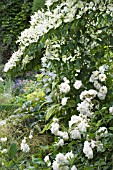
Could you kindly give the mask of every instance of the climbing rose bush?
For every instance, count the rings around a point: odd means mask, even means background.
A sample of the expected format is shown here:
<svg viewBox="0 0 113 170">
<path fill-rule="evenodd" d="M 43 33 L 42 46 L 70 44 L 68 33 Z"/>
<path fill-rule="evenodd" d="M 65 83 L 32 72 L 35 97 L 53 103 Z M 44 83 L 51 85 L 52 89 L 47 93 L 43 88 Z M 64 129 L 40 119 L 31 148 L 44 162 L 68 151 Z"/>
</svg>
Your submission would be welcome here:
<svg viewBox="0 0 113 170">
<path fill-rule="evenodd" d="M 6 72 L 12 72 L 17 69 L 18 70 L 26 69 L 26 66 L 33 62 L 33 60 L 37 58 L 36 51 L 43 55 L 41 57 L 42 66 L 41 70 L 43 77 L 42 84 L 47 95 L 46 99 L 49 104 L 45 116 L 46 124 L 42 132 L 49 130 L 54 139 L 53 145 L 49 146 L 48 152 L 43 159 L 45 163 L 46 169 L 61 170 L 79 170 L 112 169 L 113 159 L 112 161 L 113 143 L 113 91 L 112 87 L 113 83 L 112 78 L 112 58 L 113 54 L 112 49 L 112 39 L 113 35 L 112 30 L 113 6 L 110 0 L 101 0 L 101 2 L 97 0 L 90 1 L 64 0 L 59 1 L 57 0 L 46 0 L 47 9 L 46 13 L 42 10 L 35 13 L 31 18 L 31 24 L 30 28 L 21 33 L 21 35 L 17 41 L 20 45 L 18 51 L 14 53 L 8 63 L 6 63 L 4 70 Z M 25 141 L 22 145 L 21 149 L 26 151 L 30 150 Z"/>
</svg>

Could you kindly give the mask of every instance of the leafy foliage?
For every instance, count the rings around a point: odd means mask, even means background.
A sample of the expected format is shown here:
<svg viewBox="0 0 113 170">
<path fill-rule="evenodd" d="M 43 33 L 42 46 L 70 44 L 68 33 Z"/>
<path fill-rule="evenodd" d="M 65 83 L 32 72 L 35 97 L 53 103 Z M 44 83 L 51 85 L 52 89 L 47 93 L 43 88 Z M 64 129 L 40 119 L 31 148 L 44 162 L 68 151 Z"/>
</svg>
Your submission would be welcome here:
<svg viewBox="0 0 113 170">
<path fill-rule="evenodd" d="M 32 11 L 35 12 L 36 12 L 42 8 L 43 10 L 45 8 L 44 3 L 45 5 L 45 0 L 34 0 L 33 2 Z"/>
<path fill-rule="evenodd" d="M 39 11 L 32 16 L 31 17 L 31 27 L 20 34 L 19 41 L 19 48 L 17 52 L 13 54 L 11 60 L 6 64 L 4 72 L 15 73 L 19 71 L 25 71 L 30 66 L 40 59 L 42 63 L 40 84 L 42 89 L 46 95 L 36 102 L 37 100 L 29 101 L 23 105 L 19 112 L 24 114 L 24 121 L 26 126 L 36 131 L 36 124 L 40 121 L 48 123 L 37 128 L 41 135 L 47 131 L 47 135 L 51 134 L 52 142 L 44 146 L 37 148 L 37 154 L 36 152 L 32 154 L 32 162 L 26 165 L 28 169 L 69 170 L 89 170 L 103 169 L 110 170 L 113 168 L 113 155 L 110 153 L 113 153 L 113 104 L 112 57 L 113 53 L 112 48 L 112 36 L 113 38 L 112 27 L 113 11 L 112 0 L 105 1 L 101 0 L 101 3 L 96 0 L 90 2 L 86 0 L 84 2 L 75 0 L 63 0 L 61 1 L 56 0 L 46 1 L 47 11 Z M 23 152 L 29 152 L 28 144 L 26 143 L 27 137 L 24 137 L 24 147 Z M 32 99 L 33 96 L 37 97 L 37 92 L 29 94 L 27 99 Z M 35 120 L 29 121 L 32 116 L 35 117 Z M 31 106 L 35 107 L 37 104 L 37 110 L 34 110 Z"/>
<path fill-rule="evenodd" d="M 1 29 L 0 27 L 1 34 L 2 48 L 3 48 L 2 52 L 3 58 L 3 63 L 6 63 L 7 59 L 9 59 L 13 51 L 15 51 L 17 49 L 17 45 L 15 43 L 17 39 L 21 32 L 22 31 L 29 26 L 29 22 L 28 22 L 30 18 L 32 3 L 34 1 L 30 0 L 23 0 L 25 1 L 17 0 L 18 1 L 12 0 L 4 0 L 0 2 L 0 21 Z"/>
</svg>

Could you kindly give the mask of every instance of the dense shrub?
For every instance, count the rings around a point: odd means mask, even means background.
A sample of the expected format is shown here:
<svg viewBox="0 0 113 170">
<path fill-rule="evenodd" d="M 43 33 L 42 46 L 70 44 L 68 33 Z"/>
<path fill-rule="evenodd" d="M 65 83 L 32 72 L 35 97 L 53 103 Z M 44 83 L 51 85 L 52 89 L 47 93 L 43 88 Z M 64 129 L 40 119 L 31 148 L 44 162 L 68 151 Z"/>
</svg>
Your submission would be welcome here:
<svg viewBox="0 0 113 170">
<path fill-rule="evenodd" d="M 42 74 L 41 86 L 46 95 L 43 99 L 37 101 L 37 111 L 32 110 L 33 102 L 27 102 L 20 111 L 26 113 L 27 116 L 31 112 L 31 116 L 36 116 L 41 115 L 41 120 L 45 119 L 46 124 L 40 134 L 42 134 L 48 131 L 53 139 L 53 143 L 39 148 L 37 148 L 37 154 L 31 153 L 30 148 L 28 144 L 29 140 L 29 136 L 22 136 L 23 138 L 20 147 L 23 153 L 29 153 L 30 157 L 32 154 L 32 160 L 26 169 L 67 170 L 111 170 L 113 167 L 113 114 L 113 102 L 112 59 L 113 52 L 112 49 L 112 39 L 113 35 L 112 30 L 113 8 L 112 1 L 97 0 L 90 1 L 88 0 L 81 1 L 73 0 L 47 0 L 46 3 L 48 11 L 39 11 L 32 16 L 31 15 L 30 28 L 21 33 L 21 35 L 18 40 L 19 45 L 19 49 L 14 53 L 9 61 L 5 66 L 4 71 L 7 72 L 12 73 L 20 71 L 25 71 L 27 67 L 35 61 L 36 65 L 40 56 L 42 63 L 41 75 Z M 31 93 L 27 99 L 33 99 L 32 96 L 37 96 L 37 93 Z M 34 124 L 28 123 L 32 129 Z M 26 160 L 26 154 L 22 157 Z M 32 101 L 36 104 L 35 100 Z"/>
</svg>

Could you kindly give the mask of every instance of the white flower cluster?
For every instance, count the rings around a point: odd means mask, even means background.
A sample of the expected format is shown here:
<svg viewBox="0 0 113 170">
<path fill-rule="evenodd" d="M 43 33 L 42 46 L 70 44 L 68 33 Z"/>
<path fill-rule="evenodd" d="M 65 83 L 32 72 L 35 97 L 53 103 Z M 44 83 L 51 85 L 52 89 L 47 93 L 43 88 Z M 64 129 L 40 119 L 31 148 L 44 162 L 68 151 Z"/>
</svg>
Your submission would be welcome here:
<svg viewBox="0 0 113 170">
<path fill-rule="evenodd" d="M 69 120 L 69 128 L 70 138 L 73 139 L 81 139 L 81 133 L 83 133 L 87 131 L 87 127 L 89 127 L 88 122 L 88 120 L 86 118 L 81 115 L 77 116 L 78 115 L 73 115 L 71 118 L 70 122 Z"/>
<path fill-rule="evenodd" d="M 100 84 L 104 82 L 105 82 L 106 78 L 107 78 L 105 74 L 104 75 L 105 67 L 106 66 L 102 66 L 98 69 L 100 70 L 93 71 L 91 76 L 90 79 L 90 83 L 91 81 L 94 85 L 94 86 L 98 92 L 97 95 L 100 100 L 104 100 L 106 96 L 107 92 L 107 87 L 103 85 Z"/>
<path fill-rule="evenodd" d="M 24 137 L 24 139 L 22 141 L 21 146 L 21 150 L 26 153 L 30 151 L 30 147 L 29 146 L 26 142 L 26 137 Z"/>
<path fill-rule="evenodd" d="M 73 159 L 74 159 L 74 154 L 71 152 L 73 151 L 66 153 L 65 155 L 61 153 L 57 154 L 55 160 L 52 165 L 53 169 L 54 170 L 69 170 L 70 169 L 69 166 L 69 161 Z M 77 170 L 76 166 L 74 164 L 71 168 L 71 170 Z"/>
<path fill-rule="evenodd" d="M 83 152 L 88 159 L 92 159 L 93 157 L 93 150 L 96 146 L 97 149 L 97 152 L 99 152 L 103 151 L 104 148 L 102 142 L 100 141 L 97 140 L 99 139 L 94 140 L 90 139 L 90 141 L 88 140 L 87 142 L 87 139 L 84 143 Z"/>
<path fill-rule="evenodd" d="M 32 43 L 37 42 L 38 42 L 40 37 L 49 32 L 49 30 L 53 29 L 53 28 L 55 29 L 61 25 L 62 23 L 66 23 L 71 22 L 76 18 L 77 19 L 81 18 L 81 16 L 85 13 L 90 9 L 91 9 L 95 10 L 95 6 L 98 5 L 98 7 L 100 10 L 100 12 L 103 8 L 103 6 L 102 6 L 95 1 L 95 5 L 93 2 L 89 3 L 75 0 L 71 1 L 72 0 L 62 0 L 62 2 L 56 6 L 57 7 L 51 10 L 49 8 L 53 3 L 59 1 L 57 0 L 46 0 L 45 4 L 47 5 L 48 9 L 47 11 L 44 11 L 43 8 L 41 12 L 40 10 L 34 13 L 35 14 L 31 16 L 31 19 L 30 24 L 31 24 L 30 28 L 24 30 L 21 34 L 21 35 L 17 41 L 18 44 L 19 42 L 19 50 L 13 54 L 9 61 L 6 64 L 4 70 L 6 72 L 16 66 L 17 62 L 20 61 L 21 61 L 21 56 L 23 55 L 26 48 L 28 46 Z M 112 7 L 112 3 L 107 6 L 109 13 L 110 11 L 110 15 L 113 15 Z M 77 15 L 76 16 L 76 11 L 79 9 L 81 9 Z M 30 61 L 29 59 L 28 61 Z"/>
<path fill-rule="evenodd" d="M 70 90 L 70 88 L 69 84 L 70 82 L 65 76 L 63 80 L 65 81 L 59 85 L 60 93 L 68 93 Z"/>
<path fill-rule="evenodd" d="M 73 6 L 76 1 L 76 0 L 72 1 L 74 2 L 69 4 L 68 0 L 65 3 L 65 1 L 63 2 L 54 9 L 51 12 L 49 8 L 46 12 L 44 10 L 36 12 L 31 17 L 30 25 L 31 23 L 31 25 L 29 29 L 25 29 L 22 33 L 21 31 L 21 35 L 17 41 L 18 44 L 19 42 L 20 48 L 17 52 L 13 53 L 12 57 L 10 59 L 6 64 L 4 70 L 6 72 L 16 66 L 17 62 L 21 60 L 21 56 L 22 56 L 24 52 L 26 47 L 30 45 L 30 44 L 34 42 L 38 42 L 39 38 L 48 32 L 50 29 L 59 27 L 62 23 L 63 22 L 70 22 L 75 19 L 74 18 L 76 12 L 76 8 L 78 7 Z M 48 4 L 48 6 L 52 5 L 53 1 L 54 2 L 58 0 L 47 0 L 46 5 Z"/>
<path fill-rule="evenodd" d="M 81 113 L 79 114 L 85 115 L 89 117 L 91 117 L 92 113 L 93 114 L 92 110 L 94 106 L 93 102 L 92 104 L 92 99 L 94 99 L 96 97 L 97 93 L 95 90 L 91 89 L 90 90 L 86 91 L 88 90 L 83 91 L 80 95 L 80 100 L 81 98 L 82 102 L 77 104 L 77 110 Z"/>
<path fill-rule="evenodd" d="M 51 123 L 51 129 L 50 127 L 51 133 L 53 133 L 55 135 L 60 137 L 64 139 L 64 140 L 68 140 L 69 138 L 68 133 L 67 132 L 63 132 L 59 130 L 60 126 L 59 127 L 58 119 L 54 118 L 53 121 L 52 125 Z"/>
<path fill-rule="evenodd" d="M 46 0 L 45 5 L 47 5 L 47 7 L 51 6 L 53 3 L 59 1 L 57 0 Z"/>
<path fill-rule="evenodd" d="M 20 59 L 23 54 L 22 50 L 19 49 L 19 50 L 13 53 L 12 56 L 9 61 L 5 64 L 4 71 L 5 72 L 6 72 L 11 69 L 15 66 L 16 66 L 17 63 Z"/>
</svg>

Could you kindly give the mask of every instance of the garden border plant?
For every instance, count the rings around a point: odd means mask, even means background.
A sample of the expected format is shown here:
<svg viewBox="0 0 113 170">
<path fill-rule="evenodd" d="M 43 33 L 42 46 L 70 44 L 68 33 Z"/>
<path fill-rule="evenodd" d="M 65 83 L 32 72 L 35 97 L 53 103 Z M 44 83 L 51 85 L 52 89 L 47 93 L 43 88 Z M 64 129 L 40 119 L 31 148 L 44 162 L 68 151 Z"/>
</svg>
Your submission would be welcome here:
<svg viewBox="0 0 113 170">
<path fill-rule="evenodd" d="M 104 1 L 93 0 L 91 1 L 85 0 L 84 2 L 75 0 L 60 0 L 62 1 L 55 0 L 47 1 L 46 0 L 47 11 L 42 10 L 35 13 L 31 18 L 31 27 L 22 32 L 17 42 L 19 42 L 19 49 L 12 56 L 8 63 L 7 62 L 3 71 L 15 74 L 13 73 L 26 70 L 27 66 L 41 56 L 42 66 L 41 73 L 43 76 L 42 81 L 43 87 L 47 95 L 46 102 L 48 102 L 45 117 L 46 124 L 41 133 L 48 131 L 50 132 L 54 139 L 54 143 L 46 148 L 46 154 L 32 156 L 32 169 L 35 168 L 52 170 L 100 170 L 104 169 L 109 170 L 113 168 L 112 156 L 113 148 L 112 149 L 113 141 L 113 94 L 112 83 L 113 85 L 112 76 L 112 54 L 113 56 L 111 36 L 113 38 L 112 28 L 113 8 L 112 1 L 108 0 Z M 27 142 L 27 138 L 22 138 L 21 149 L 24 152 L 29 152 L 30 148 Z M 30 169 L 30 165 L 26 168 Z"/>
</svg>

